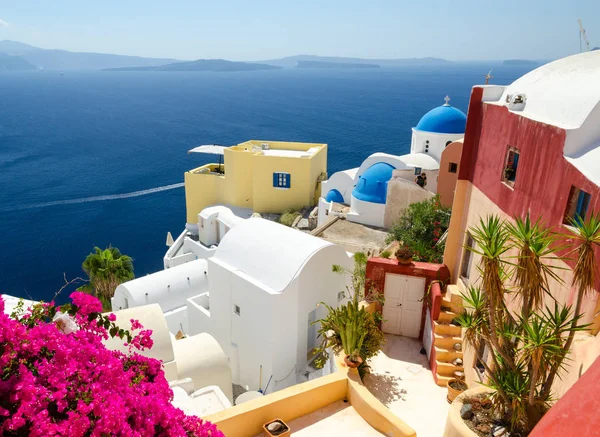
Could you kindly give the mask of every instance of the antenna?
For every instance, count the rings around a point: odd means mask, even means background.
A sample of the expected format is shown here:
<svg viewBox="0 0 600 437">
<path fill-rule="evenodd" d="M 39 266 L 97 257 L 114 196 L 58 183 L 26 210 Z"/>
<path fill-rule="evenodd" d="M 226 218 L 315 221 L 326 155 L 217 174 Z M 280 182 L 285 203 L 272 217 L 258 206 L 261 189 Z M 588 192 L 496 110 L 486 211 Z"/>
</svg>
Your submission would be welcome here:
<svg viewBox="0 0 600 437">
<path fill-rule="evenodd" d="M 579 31 L 580 39 L 580 52 L 582 52 L 581 41 L 583 40 L 585 44 L 585 51 L 590 51 L 590 45 L 586 35 L 586 32 L 583 26 L 581 19 L 578 19 L 578 21 L 580 32 Z"/>
<path fill-rule="evenodd" d="M 493 78 L 492 74 L 491 76 L 492 70 L 491 68 L 490 70 L 485 77 L 485 85 L 488 85 L 489 84 L 489 80 Z"/>
</svg>

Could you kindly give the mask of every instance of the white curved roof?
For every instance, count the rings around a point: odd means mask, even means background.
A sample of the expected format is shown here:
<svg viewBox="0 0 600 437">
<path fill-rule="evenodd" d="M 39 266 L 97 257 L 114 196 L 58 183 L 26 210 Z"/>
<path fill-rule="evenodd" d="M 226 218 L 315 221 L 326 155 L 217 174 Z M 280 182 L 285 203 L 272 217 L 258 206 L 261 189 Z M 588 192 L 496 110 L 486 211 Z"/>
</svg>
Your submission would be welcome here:
<svg viewBox="0 0 600 437">
<path fill-rule="evenodd" d="M 399 159 L 408 167 L 418 167 L 424 169 L 430 170 L 434 170 L 439 169 L 439 164 L 437 160 L 430 155 L 425 153 L 414 153 L 400 156 L 399 155 Z"/>
<path fill-rule="evenodd" d="M 115 300 L 124 295 L 129 301 L 130 307 L 155 303 L 160 304 L 163 313 L 185 305 L 187 298 L 200 294 L 208 290 L 207 263 L 206 259 L 199 259 L 148 275 L 137 278 L 119 285 L 115 292 Z"/>
<path fill-rule="evenodd" d="M 357 181 L 359 176 L 363 173 L 370 167 L 375 164 L 381 162 L 389 164 L 399 170 L 410 168 L 419 167 L 429 170 L 434 170 L 439 169 L 439 163 L 430 155 L 422 153 L 408 154 L 400 156 L 378 152 L 369 156 L 361 165 L 355 175 L 355 182 Z"/>
<path fill-rule="evenodd" d="M 334 245 L 321 239 L 277 223 L 260 218 L 250 218 L 232 228 L 223 238 L 219 246 L 210 261 L 218 263 L 232 270 L 241 272 L 271 288 L 274 292 L 282 292 L 301 271 L 306 262 L 316 253 L 323 249 Z"/>
<path fill-rule="evenodd" d="M 566 129 L 579 128 L 598 104 L 600 100 L 600 51 L 593 51 L 566 57 L 544 65 L 530 72 L 518 79 L 506 88 L 500 99 L 496 102 L 488 102 L 497 105 L 506 105 L 506 96 L 521 93 L 526 95 L 525 108 L 514 112 L 527 118 Z"/>
</svg>

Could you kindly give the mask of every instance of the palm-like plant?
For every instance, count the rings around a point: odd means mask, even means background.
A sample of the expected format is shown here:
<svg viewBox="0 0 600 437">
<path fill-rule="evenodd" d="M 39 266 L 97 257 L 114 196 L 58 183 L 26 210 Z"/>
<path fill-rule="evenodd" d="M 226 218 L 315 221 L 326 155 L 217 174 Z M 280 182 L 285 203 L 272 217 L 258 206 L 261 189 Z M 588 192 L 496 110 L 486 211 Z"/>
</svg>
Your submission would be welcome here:
<svg viewBox="0 0 600 437">
<path fill-rule="evenodd" d="M 131 257 L 122 254 L 118 248 L 110 246 L 103 250 L 98 247 L 94 247 L 94 251 L 87 256 L 82 265 L 84 272 L 88 275 L 92 292 L 102 301 L 106 309 L 110 309 L 110 299 L 114 294 L 116 287 L 120 284 L 134 278 L 133 262 Z"/>
<path fill-rule="evenodd" d="M 549 283 L 551 279 L 561 283 L 553 259 L 562 248 L 557 244 L 556 235 L 543 227 L 540 221 L 532 222 L 528 216 L 524 219 L 516 219 L 514 224 L 503 222 L 497 217 L 493 216 L 480 220 L 480 224 L 470 230 L 477 247 L 468 249 L 480 255 L 481 289 L 471 286 L 463 296 L 466 311 L 457 319 L 464 329 L 465 343 L 478 349 L 482 342 L 491 349 L 491 361 L 486 363 L 479 356 L 488 377 L 488 384 L 494 391 L 492 397 L 497 410 L 509 421 L 513 430 L 528 433 L 547 411 L 552 383 L 561 370 L 575 333 L 588 327 L 579 323 L 582 296 L 594 287 L 596 277 L 595 246 L 600 245 L 600 217 L 595 217 L 586 222 L 578 223 L 577 231 L 581 242 L 577 250 L 579 255 L 574 273 L 574 283 L 580 289 L 575 311 L 554 301 L 554 307 L 542 307 L 545 294 L 549 293 Z M 508 292 L 516 294 L 522 308 L 516 313 L 509 311 L 504 298 Z M 517 251 L 513 257 L 508 251 Z"/>
<path fill-rule="evenodd" d="M 567 237 L 573 239 L 577 244 L 573 251 L 577 256 L 575 267 L 573 270 L 573 284 L 577 289 L 577 296 L 572 327 L 568 335 L 565 348 L 568 352 L 573 342 L 575 333 L 579 330 L 575 326 L 582 316 L 581 312 L 581 308 L 584 297 L 593 290 L 597 279 L 598 271 L 598 262 L 595 251 L 600 245 L 600 214 L 591 214 L 587 220 L 583 220 L 580 216 L 570 222 L 572 231 Z M 545 394 L 549 394 L 556 375 L 553 375 L 545 384 L 543 390 Z"/>
</svg>

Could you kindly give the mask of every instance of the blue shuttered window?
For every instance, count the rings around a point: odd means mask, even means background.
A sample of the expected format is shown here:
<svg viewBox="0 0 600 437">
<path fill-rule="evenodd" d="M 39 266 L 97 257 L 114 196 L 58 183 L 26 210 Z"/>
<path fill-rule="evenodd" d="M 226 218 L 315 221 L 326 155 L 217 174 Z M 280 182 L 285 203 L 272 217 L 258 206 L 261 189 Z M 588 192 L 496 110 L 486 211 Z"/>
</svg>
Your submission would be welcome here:
<svg viewBox="0 0 600 437">
<path fill-rule="evenodd" d="M 278 188 L 282 188 L 289 189 L 291 185 L 291 175 L 288 173 L 279 172 L 275 172 L 274 174 L 273 172 L 273 187 Z"/>
</svg>

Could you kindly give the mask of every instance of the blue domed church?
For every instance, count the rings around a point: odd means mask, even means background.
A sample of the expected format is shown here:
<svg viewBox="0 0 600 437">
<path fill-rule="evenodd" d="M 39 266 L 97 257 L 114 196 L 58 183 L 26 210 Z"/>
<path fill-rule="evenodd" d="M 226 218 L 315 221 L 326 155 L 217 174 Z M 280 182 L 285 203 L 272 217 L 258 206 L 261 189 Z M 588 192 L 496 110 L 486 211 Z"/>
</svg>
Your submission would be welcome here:
<svg viewBox="0 0 600 437">
<path fill-rule="evenodd" d="M 351 208 L 345 213 L 347 220 L 377 227 L 390 227 L 404 209 L 411 203 L 421 201 L 433 196 L 437 193 L 439 171 L 443 153 L 449 145 L 464 137 L 467 116 L 463 112 L 449 104 L 450 97 L 446 97 L 444 104 L 427 112 L 412 130 L 411 148 L 409 154 L 399 156 L 386 153 L 375 153 L 368 157 L 359 167 L 334 173 L 328 180 L 322 183 L 322 191 L 319 203 L 319 225 L 327 221 L 327 216 L 334 211 L 333 203 L 344 205 Z M 422 187 L 416 178 L 424 173 L 426 177 L 426 184 Z"/>
</svg>

